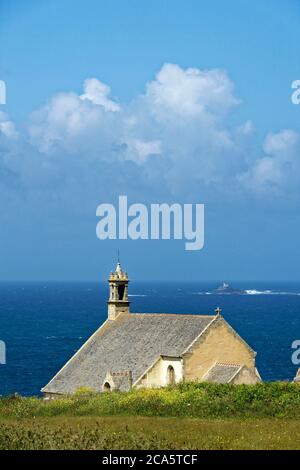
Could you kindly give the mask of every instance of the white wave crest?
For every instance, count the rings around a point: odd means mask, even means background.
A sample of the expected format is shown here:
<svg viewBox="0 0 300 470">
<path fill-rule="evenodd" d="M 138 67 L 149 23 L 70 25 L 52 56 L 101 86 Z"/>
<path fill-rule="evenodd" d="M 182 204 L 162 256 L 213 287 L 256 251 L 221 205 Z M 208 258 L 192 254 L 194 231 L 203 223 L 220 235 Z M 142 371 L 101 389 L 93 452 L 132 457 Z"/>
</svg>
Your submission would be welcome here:
<svg viewBox="0 0 300 470">
<path fill-rule="evenodd" d="M 148 295 L 144 294 L 128 294 L 128 297 L 145 297 Z"/>
<path fill-rule="evenodd" d="M 294 292 L 276 291 L 267 290 L 263 291 L 259 291 L 254 289 L 252 290 L 245 290 L 245 293 L 248 295 L 300 295 L 300 293 Z"/>
</svg>

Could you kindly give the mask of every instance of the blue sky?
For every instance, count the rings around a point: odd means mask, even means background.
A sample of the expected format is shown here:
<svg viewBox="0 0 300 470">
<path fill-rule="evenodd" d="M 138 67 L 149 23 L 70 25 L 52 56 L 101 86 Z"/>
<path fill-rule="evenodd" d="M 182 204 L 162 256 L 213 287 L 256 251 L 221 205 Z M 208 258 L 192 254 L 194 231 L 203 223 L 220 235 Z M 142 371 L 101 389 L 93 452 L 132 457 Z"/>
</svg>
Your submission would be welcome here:
<svg viewBox="0 0 300 470">
<path fill-rule="evenodd" d="M 285 280 L 300 279 L 298 271 L 299 257 L 300 107 L 291 103 L 291 82 L 300 78 L 299 42 L 300 5 L 296 0 L 175 1 L 139 0 L 34 1 L 0 0 L 0 78 L 7 84 L 7 104 L 0 108 L 0 173 L 2 230 L 0 248 L 0 279 L 103 279 L 110 268 L 118 246 L 129 271 L 135 279 L 256 279 Z M 95 235 L 97 205 L 103 202 L 115 202 L 119 194 L 127 194 L 131 203 L 177 202 L 206 203 L 205 248 L 198 252 L 184 252 L 183 242 L 149 241 L 99 241 Z"/>
</svg>

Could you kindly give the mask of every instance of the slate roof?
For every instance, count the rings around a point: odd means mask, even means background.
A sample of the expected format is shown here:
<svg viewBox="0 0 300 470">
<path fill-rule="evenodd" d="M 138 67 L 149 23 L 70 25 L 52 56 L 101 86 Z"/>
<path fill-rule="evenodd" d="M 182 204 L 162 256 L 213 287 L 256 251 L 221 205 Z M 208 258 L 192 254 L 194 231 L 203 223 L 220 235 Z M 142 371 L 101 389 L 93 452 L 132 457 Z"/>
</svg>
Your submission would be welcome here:
<svg viewBox="0 0 300 470">
<path fill-rule="evenodd" d="M 211 382 L 219 383 L 223 384 L 228 383 L 230 383 L 240 370 L 242 369 L 243 365 L 235 364 L 229 364 L 215 363 L 215 364 L 207 373 L 204 377 L 203 380 Z"/>
<path fill-rule="evenodd" d="M 207 316 L 197 315 L 132 313 L 119 316 L 115 321 L 107 320 L 89 339 L 82 347 L 46 386 L 42 390 L 43 392 L 64 394 L 73 393 L 80 387 L 85 386 L 101 391 L 107 372 L 132 371 L 133 384 L 155 361 L 160 356 L 168 356 L 179 357 L 216 317 L 211 315 Z M 129 383 L 125 381 L 120 388 L 125 390 Z"/>
</svg>

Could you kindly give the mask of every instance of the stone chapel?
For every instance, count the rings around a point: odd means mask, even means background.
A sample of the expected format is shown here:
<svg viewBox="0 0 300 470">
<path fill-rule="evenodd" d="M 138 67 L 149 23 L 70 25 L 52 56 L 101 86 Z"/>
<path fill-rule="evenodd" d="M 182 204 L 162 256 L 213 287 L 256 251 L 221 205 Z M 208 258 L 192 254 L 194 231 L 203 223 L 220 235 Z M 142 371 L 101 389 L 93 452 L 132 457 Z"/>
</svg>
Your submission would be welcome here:
<svg viewBox="0 0 300 470">
<path fill-rule="evenodd" d="M 119 261 L 115 270 L 109 277 L 109 294 L 107 319 L 71 358 L 42 390 L 44 396 L 51 398 L 74 393 L 79 387 L 88 387 L 98 392 L 115 390 L 126 391 L 135 388 L 163 387 L 185 381 L 207 381 L 219 383 L 242 384 L 252 384 L 262 381 L 255 365 L 256 354 L 223 317 L 219 308 L 211 315 L 204 315 L 157 313 L 131 313 L 128 293 L 129 276 L 122 269 Z"/>
</svg>

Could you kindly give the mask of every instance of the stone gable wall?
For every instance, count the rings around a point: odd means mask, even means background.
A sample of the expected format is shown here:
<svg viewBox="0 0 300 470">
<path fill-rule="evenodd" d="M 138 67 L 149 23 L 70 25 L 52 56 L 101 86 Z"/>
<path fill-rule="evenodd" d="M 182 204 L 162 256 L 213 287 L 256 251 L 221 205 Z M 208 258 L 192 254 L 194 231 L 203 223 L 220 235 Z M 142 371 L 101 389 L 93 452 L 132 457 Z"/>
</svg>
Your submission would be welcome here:
<svg viewBox="0 0 300 470">
<path fill-rule="evenodd" d="M 253 370 L 255 366 L 255 353 L 250 350 L 245 343 L 227 324 L 221 317 L 210 325 L 208 329 L 195 341 L 191 347 L 183 356 L 183 371 L 184 379 L 188 381 L 200 380 L 216 362 L 242 364 Z"/>
</svg>

